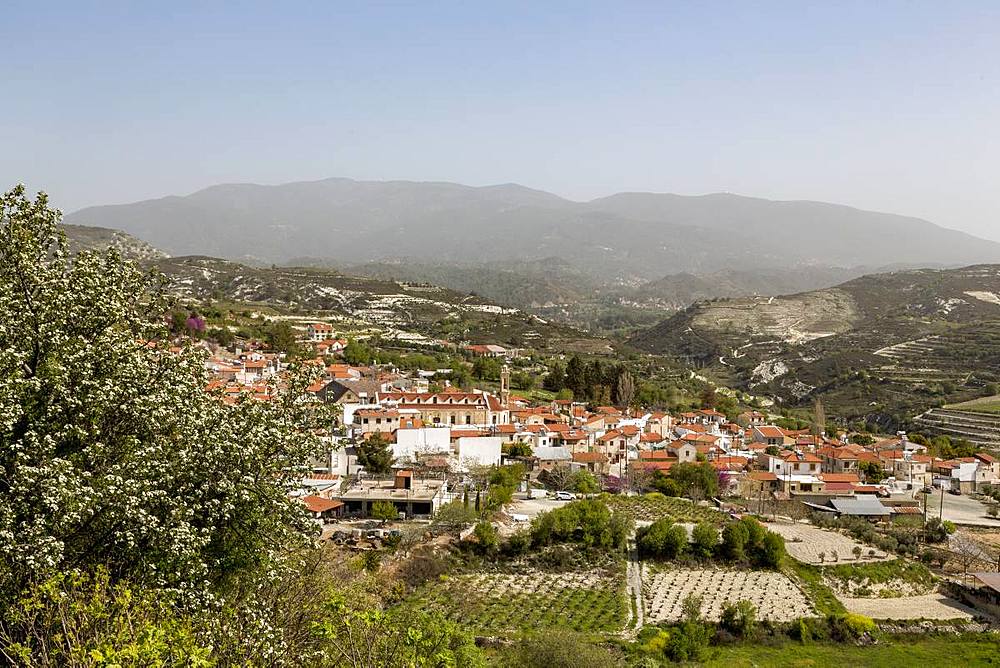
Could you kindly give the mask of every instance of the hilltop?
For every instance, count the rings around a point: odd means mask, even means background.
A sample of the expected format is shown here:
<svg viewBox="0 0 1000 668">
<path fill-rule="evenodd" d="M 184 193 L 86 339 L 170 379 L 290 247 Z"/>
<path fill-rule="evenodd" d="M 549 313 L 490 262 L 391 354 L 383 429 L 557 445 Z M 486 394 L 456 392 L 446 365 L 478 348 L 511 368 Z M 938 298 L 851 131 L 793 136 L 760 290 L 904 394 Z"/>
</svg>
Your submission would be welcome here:
<svg viewBox="0 0 1000 668">
<path fill-rule="evenodd" d="M 1000 265 L 978 265 L 954 270 L 916 270 L 864 276 L 831 288 L 772 298 L 756 297 L 701 301 L 633 337 L 630 343 L 646 351 L 677 356 L 728 382 L 778 396 L 791 405 L 807 405 L 818 396 L 838 416 L 872 420 L 891 426 L 930 407 L 980 396 L 987 385 L 1000 381 Z"/>
</svg>

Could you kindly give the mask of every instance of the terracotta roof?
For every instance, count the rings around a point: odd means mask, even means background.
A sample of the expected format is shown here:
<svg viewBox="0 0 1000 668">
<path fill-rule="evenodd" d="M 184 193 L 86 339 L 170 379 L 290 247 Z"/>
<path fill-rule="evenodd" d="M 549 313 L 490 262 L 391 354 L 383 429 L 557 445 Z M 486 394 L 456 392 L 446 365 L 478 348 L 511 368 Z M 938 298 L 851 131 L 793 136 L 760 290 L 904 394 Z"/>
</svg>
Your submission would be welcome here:
<svg viewBox="0 0 1000 668">
<path fill-rule="evenodd" d="M 603 453 L 597 452 L 581 452 L 572 454 L 573 461 L 587 463 L 607 462 L 607 458 Z"/>
<path fill-rule="evenodd" d="M 312 495 L 303 498 L 307 509 L 312 512 L 324 512 L 338 508 L 345 505 L 340 501 Z"/>
</svg>

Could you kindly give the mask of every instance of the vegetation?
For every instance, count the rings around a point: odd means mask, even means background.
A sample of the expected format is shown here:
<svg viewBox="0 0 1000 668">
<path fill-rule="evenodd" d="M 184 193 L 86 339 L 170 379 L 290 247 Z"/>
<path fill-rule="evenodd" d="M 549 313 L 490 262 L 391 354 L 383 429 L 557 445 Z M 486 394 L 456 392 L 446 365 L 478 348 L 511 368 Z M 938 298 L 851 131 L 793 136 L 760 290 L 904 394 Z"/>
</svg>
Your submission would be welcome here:
<svg viewBox="0 0 1000 668">
<path fill-rule="evenodd" d="M 631 522 L 618 514 L 612 514 L 603 501 L 594 499 L 571 502 L 560 508 L 541 514 L 532 521 L 530 532 L 533 546 L 540 547 L 561 543 L 577 543 L 587 547 L 593 547 L 609 550 L 622 549 L 631 530 Z"/>
<path fill-rule="evenodd" d="M 665 496 L 657 491 L 640 496 L 606 495 L 601 498 L 617 513 L 625 514 L 637 520 L 653 521 L 663 518 L 671 518 L 679 522 L 705 522 L 718 525 L 726 520 L 727 516 L 713 508 L 695 503 L 687 499 Z"/>
</svg>

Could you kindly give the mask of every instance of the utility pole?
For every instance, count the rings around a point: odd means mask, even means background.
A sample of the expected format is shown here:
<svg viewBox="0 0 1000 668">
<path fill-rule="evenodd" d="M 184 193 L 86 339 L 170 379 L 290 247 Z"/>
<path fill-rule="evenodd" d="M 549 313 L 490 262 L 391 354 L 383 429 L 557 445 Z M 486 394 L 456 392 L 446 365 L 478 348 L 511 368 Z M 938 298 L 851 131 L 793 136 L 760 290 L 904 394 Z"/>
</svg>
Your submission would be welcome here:
<svg viewBox="0 0 1000 668">
<path fill-rule="evenodd" d="M 945 492 L 943 486 L 939 489 L 940 497 L 940 504 L 939 517 L 939 521 L 943 522 L 943 501 Z"/>
</svg>

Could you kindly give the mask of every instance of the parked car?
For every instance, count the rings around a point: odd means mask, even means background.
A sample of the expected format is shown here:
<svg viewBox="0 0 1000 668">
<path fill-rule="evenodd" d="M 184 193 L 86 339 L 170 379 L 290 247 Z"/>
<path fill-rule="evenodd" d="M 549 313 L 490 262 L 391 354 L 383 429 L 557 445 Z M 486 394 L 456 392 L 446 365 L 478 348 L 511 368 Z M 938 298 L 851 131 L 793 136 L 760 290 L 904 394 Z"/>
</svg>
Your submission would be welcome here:
<svg viewBox="0 0 1000 668">
<path fill-rule="evenodd" d="M 556 500 L 565 501 L 570 501 L 575 499 L 576 495 L 570 492 L 564 491 L 557 491 L 555 496 Z"/>
<path fill-rule="evenodd" d="M 961 495 L 961 491 L 958 487 L 953 487 L 948 490 L 949 495 L 950 494 L 955 495 Z"/>
</svg>

